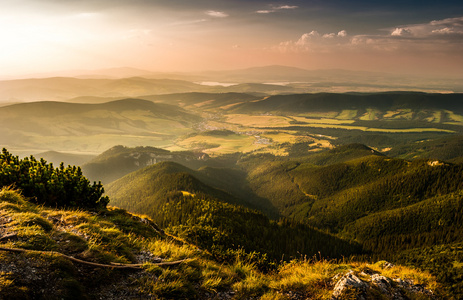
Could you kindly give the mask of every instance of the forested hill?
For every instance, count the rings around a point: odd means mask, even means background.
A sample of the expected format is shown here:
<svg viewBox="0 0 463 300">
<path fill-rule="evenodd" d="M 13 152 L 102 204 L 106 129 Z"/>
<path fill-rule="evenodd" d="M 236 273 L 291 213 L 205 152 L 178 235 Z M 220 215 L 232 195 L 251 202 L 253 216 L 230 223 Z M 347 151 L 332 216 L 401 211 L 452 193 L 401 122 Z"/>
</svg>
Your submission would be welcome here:
<svg viewBox="0 0 463 300">
<path fill-rule="evenodd" d="M 246 237 L 241 244 L 248 251 L 261 251 L 262 236 L 267 242 L 268 248 L 280 253 L 290 253 L 268 239 L 266 228 L 273 226 L 274 238 L 279 239 L 277 232 L 283 231 L 285 235 L 294 237 L 301 254 L 313 255 L 313 249 L 326 249 L 324 255 L 332 257 L 333 250 L 354 251 L 357 243 L 363 248 L 359 253 L 369 256 L 398 259 L 410 251 L 443 245 L 457 245 L 463 241 L 463 165 L 444 162 L 437 160 L 422 160 L 410 161 L 384 156 L 365 146 L 356 144 L 343 146 L 326 152 L 290 157 L 279 157 L 268 154 L 252 154 L 236 156 L 234 163 L 229 162 L 229 168 L 204 168 L 197 171 L 188 171 L 183 167 L 166 163 L 149 167 L 130 174 L 106 187 L 114 204 L 136 212 L 147 213 L 157 221 L 188 240 L 200 236 L 205 245 L 212 245 L 214 240 L 219 241 L 222 233 L 227 236 Z M 217 178 L 227 178 L 230 183 L 235 182 L 229 176 L 231 169 L 240 174 L 246 188 L 239 193 L 226 185 L 221 185 L 203 175 L 205 171 Z M 261 214 L 237 207 L 237 203 L 269 213 L 264 208 L 275 208 L 281 217 L 279 225 L 274 224 Z M 327 237 L 319 239 L 320 230 L 330 235 L 330 251 L 318 243 Z M 461 273 L 451 265 L 445 267 L 456 283 Z M 230 228 L 244 228 L 248 226 L 261 228 L 260 235 L 253 231 L 235 231 Z M 234 223 L 232 210 L 239 216 L 245 212 L 249 217 L 237 217 L 240 221 Z M 304 236 L 309 237 L 314 244 L 306 244 Z M 426 267 L 436 271 L 439 263 Z M 248 203 L 239 202 L 235 199 L 246 199 Z M 168 168 L 170 172 L 160 172 L 164 168 Z M 251 237 L 253 244 L 245 243 Z M 463 286 L 456 284 L 456 291 Z M 254 223 L 264 219 L 260 225 Z M 220 211 L 227 211 L 224 216 Z"/>
<path fill-rule="evenodd" d="M 111 197 L 112 205 L 125 208 L 130 211 L 147 214 L 163 227 L 178 235 L 198 244 L 208 249 L 218 256 L 223 256 L 227 249 L 239 250 L 242 246 L 247 253 L 258 252 L 267 256 L 272 260 L 278 260 L 285 254 L 287 258 L 295 257 L 300 253 L 306 255 L 313 256 L 319 251 L 328 257 L 341 257 L 344 253 L 359 254 L 361 250 L 358 244 L 345 241 L 300 223 L 293 223 L 288 221 L 274 222 L 260 212 L 246 207 L 255 207 L 259 204 L 248 202 L 244 199 L 239 199 L 224 191 L 208 186 L 195 177 L 204 177 L 201 171 L 195 172 L 175 163 L 163 162 L 156 165 L 150 166 L 125 176 L 107 186 L 107 194 Z M 265 208 L 261 202 L 259 208 Z"/>
<path fill-rule="evenodd" d="M 174 152 L 154 147 L 138 147 L 130 148 L 119 145 L 112 147 L 86 163 L 82 167 L 86 176 L 93 180 L 101 181 L 106 184 L 111 182 L 127 174 L 144 167 L 164 161 L 170 161 L 177 162 L 189 167 L 196 168 L 203 166 L 209 155 L 198 152 L 184 151 L 178 152 Z"/>
<path fill-rule="evenodd" d="M 388 111 L 395 111 L 401 109 L 410 109 L 415 112 L 431 109 L 432 110 L 450 110 L 459 113 L 463 113 L 463 94 L 438 94 L 407 92 L 386 92 L 384 93 L 359 94 L 347 93 L 343 94 L 325 93 L 308 94 L 276 95 L 267 97 L 259 101 L 255 101 L 238 105 L 231 109 L 235 112 L 245 113 L 256 112 L 293 112 L 315 111 L 324 112 L 328 111 L 359 110 L 363 111 L 369 108 L 378 110 L 384 114 Z"/>
<path fill-rule="evenodd" d="M 422 141 L 418 143 L 412 143 L 395 147 L 386 153 L 391 156 L 399 156 L 406 159 L 415 159 L 419 158 L 424 159 L 436 159 L 450 162 L 463 163 L 463 136 L 459 135 L 456 136 L 446 137 L 438 139 Z"/>
<path fill-rule="evenodd" d="M 91 112 L 107 111 L 117 113 L 121 113 L 125 111 L 136 110 L 142 110 L 153 114 L 157 117 L 174 118 L 182 118 L 189 121 L 197 121 L 198 117 L 190 114 L 182 109 L 175 106 L 153 102 L 147 100 L 127 98 L 103 103 L 92 104 L 78 103 L 72 103 L 48 101 L 15 104 L 7 106 L 0 107 L 0 114 L 5 118 L 13 118 L 21 115 L 25 117 L 34 117 L 49 118 L 64 115 L 68 115 L 79 116 L 79 114 L 87 114 Z"/>
</svg>

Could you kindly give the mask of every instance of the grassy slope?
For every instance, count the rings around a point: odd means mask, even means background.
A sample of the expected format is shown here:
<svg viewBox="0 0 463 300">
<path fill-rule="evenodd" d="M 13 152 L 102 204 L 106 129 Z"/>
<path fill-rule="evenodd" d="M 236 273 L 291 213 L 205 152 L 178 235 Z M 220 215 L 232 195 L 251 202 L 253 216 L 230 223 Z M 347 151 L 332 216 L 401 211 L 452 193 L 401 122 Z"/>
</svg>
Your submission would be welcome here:
<svg viewBox="0 0 463 300">
<path fill-rule="evenodd" d="M 380 264 L 338 263 L 323 261 L 296 261 L 282 265 L 275 272 L 268 274 L 258 271 L 254 265 L 238 258 L 225 264 L 216 263 L 206 252 L 200 251 L 195 247 L 173 237 L 161 235 L 139 217 L 129 214 L 122 210 L 113 208 L 97 212 L 52 209 L 31 204 L 14 191 L 3 189 L 0 193 L 0 208 L 1 236 L 16 233 L 14 237 L 0 241 L 0 247 L 48 251 L 52 250 L 88 261 L 106 264 L 111 262 L 128 263 L 144 263 L 141 270 L 122 270 L 89 266 L 73 262 L 55 254 L 46 252 L 36 253 L 15 253 L 0 251 L 0 291 L 3 299 L 46 299 L 149 298 L 170 299 L 174 298 L 197 299 L 209 299 L 215 296 L 238 299 L 258 298 L 263 299 L 290 299 L 286 296 L 294 293 L 316 299 L 329 299 L 334 283 L 333 276 L 352 270 L 360 277 L 361 271 L 368 270 L 394 278 L 410 279 L 416 284 L 422 284 L 434 290 L 438 285 L 429 274 L 398 266 L 391 269 L 383 269 Z M 194 259 L 173 267 L 160 267 L 153 264 L 159 259 L 170 261 L 185 258 Z M 368 292 L 371 298 L 380 292 L 374 288 Z"/>
</svg>

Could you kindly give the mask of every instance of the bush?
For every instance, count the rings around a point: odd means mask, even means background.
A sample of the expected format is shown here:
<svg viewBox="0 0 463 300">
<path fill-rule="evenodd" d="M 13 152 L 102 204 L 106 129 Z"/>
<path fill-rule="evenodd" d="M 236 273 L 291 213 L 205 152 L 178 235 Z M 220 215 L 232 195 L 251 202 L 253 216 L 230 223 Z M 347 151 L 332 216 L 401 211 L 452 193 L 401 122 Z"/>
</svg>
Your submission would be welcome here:
<svg viewBox="0 0 463 300">
<path fill-rule="evenodd" d="M 37 160 L 32 156 L 21 159 L 17 156 L 13 156 L 4 148 L 0 156 L 0 186 L 14 186 L 22 191 L 22 193 L 32 201 L 38 204 L 42 204 L 53 207 L 74 207 L 90 209 L 103 208 L 108 204 L 109 200 L 108 196 L 103 196 L 104 190 L 101 182 L 90 184 L 90 181 L 83 175 L 80 167 L 72 166 L 65 167 L 62 162 L 58 168 L 54 168 L 52 163 L 48 164 L 44 159 Z"/>
</svg>

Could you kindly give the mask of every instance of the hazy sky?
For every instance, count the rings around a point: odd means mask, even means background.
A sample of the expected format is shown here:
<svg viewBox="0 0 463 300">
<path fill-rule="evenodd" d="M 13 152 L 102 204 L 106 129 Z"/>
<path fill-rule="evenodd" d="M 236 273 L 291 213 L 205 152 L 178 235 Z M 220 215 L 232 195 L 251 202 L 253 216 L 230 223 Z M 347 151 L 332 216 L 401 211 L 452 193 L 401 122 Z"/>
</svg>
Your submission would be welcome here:
<svg viewBox="0 0 463 300">
<path fill-rule="evenodd" d="M 127 66 L 156 71 L 184 71 L 234 69 L 277 64 L 312 69 L 346 69 L 427 74 L 432 73 L 463 77 L 463 1 L 391 0 L 338 1 L 322 0 L 288 1 L 232 0 L 2 0 L 0 4 L 0 76 L 71 69 L 92 69 Z"/>
</svg>

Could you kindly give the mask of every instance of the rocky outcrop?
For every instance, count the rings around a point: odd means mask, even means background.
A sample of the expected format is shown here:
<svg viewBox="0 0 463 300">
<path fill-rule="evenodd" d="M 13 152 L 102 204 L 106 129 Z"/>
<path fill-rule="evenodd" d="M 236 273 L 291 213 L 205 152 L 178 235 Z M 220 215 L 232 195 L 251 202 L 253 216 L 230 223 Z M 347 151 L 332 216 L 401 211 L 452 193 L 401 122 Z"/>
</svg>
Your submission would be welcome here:
<svg viewBox="0 0 463 300">
<path fill-rule="evenodd" d="M 346 299 L 357 299 L 361 300 L 374 299 L 378 299 L 379 296 L 382 299 L 387 299 L 402 300 L 409 299 L 412 294 L 424 299 L 435 299 L 436 297 L 432 291 L 419 284 L 415 284 L 410 280 L 398 278 L 394 280 L 385 276 L 379 274 L 371 270 L 364 271 L 358 274 L 351 270 L 349 272 L 343 275 L 339 274 L 334 277 L 333 278 L 334 289 L 332 295 L 331 300 Z M 392 264 L 387 263 L 388 266 Z"/>
</svg>

